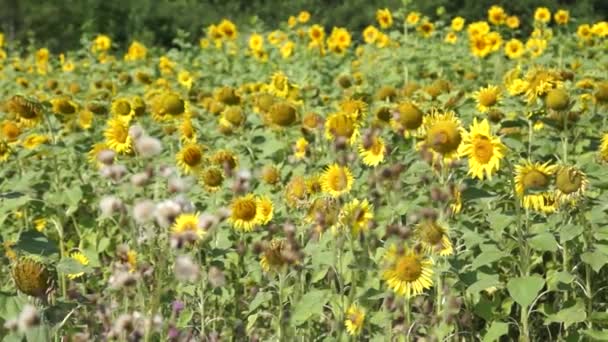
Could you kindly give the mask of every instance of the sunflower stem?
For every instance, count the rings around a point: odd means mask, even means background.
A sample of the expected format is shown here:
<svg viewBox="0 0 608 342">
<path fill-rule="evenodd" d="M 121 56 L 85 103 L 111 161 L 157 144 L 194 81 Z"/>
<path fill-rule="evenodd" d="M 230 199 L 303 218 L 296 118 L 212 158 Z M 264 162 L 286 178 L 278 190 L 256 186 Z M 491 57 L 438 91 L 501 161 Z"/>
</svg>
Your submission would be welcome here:
<svg viewBox="0 0 608 342">
<path fill-rule="evenodd" d="M 411 327 L 412 322 L 411 317 L 411 309 L 410 305 L 411 305 L 410 297 L 406 296 L 404 300 L 404 314 L 407 332 L 406 333 L 406 341 L 410 342 L 410 336 L 409 332 Z"/>
<path fill-rule="evenodd" d="M 278 325 L 278 338 L 279 342 L 285 341 L 284 340 L 283 317 L 283 303 L 284 297 L 283 299 L 284 279 L 284 272 L 285 271 L 281 270 L 278 275 L 279 285 L 279 289 L 278 294 L 279 298 L 279 302 Z"/>
</svg>

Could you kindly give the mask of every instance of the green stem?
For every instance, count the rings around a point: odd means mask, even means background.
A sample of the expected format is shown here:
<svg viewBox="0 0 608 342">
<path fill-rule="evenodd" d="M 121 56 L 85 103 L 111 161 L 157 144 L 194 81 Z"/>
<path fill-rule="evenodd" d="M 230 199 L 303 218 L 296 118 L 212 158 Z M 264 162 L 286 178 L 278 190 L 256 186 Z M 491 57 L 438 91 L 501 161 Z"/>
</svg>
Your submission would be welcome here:
<svg viewBox="0 0 608 342">
<path fill-rule="evenodd" d="M 279 289 L 278 294 L 279 298 L 279 302 L 278 325 L 278 336 L 279 342 L 283 342 L 285 339 L 284 333 L 283 318 L 283 304 L 284 300 L 283 296 L 284 284 L 284 272 L 282 269 L 279 273 Z"/>
<path fill-rule="evenodd" d="M 410 305 L 411 305 L 410 299 L 411 298 L 407 297 L 404 300 L 404 316 L 406 325 L 405 325 L 407 330 L 405 334 L 406 341 L 410 342 L 410 336 L 409 332 L 411 327 L 412 322 L 411 315 L 411 309 Z"/>
</svg>

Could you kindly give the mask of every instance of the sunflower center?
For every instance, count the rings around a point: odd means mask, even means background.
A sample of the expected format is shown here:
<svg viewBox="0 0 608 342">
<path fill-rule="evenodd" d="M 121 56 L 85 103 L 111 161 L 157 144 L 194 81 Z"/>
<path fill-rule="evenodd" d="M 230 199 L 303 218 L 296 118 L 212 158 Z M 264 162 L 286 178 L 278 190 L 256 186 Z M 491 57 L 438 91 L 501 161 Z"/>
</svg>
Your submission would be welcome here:
<svg viewBox="0 0 608 342">
<path fill-rule="evenodd" d="M 350 138 L 355 131 L 354 122 L 345 115 L 342 115 L 336 119 L 333 123 L 332 127 L 332 132 L 337 136 L 348 138 Z"/>
<path fill-rule="evenodd" d="M 383 147 L 380 141 L 376 138 L 375 137 L 374 141 L 369 150 L 373 155 L 380 155 L 382 152 L 382 147 Z"/>
<path fill-rule="evenodd" d="M 431 146 L 434 150 L 440 153 L 445 154 L 455 151 L 458 147 L 461 141 L 461 136 L 457 126 L 455 124 L 448 122 L 439 122 L 430 129 L 427 136 L 427 144 Z"/>
<path fill-rule="evenodd" d="M 71 114 L 75 113 L 76 109 L 69 101 L 65 100 L 60 100 L 57 107 L 59 112 L 62 114 Z"/>
<path fill-rule="evenodd" d="M 125 116 L 130 114 L 131 110 L 131 108 L 130 104 L 126 101 L 121 101 L 116 104 L 116 113 L 119 115 Z"/>
<path fill-rule="evenodd" d="M 233 211 L 235 216 L 239 219 L 245 221 L 252 221 L 255 217 L 257 212 L 257 208 L 255 202 L 248 200 L 239 200 L 234 206 Z"/>
<path fill-rule="evenodd" d="M 400 280 L 408 282 L 412 282 L 418 279 L 422 273 L 422 264 L 416 256 L 402 256 L 397 263 L 396 268 L 397 276 Z"/>
<path fill-rule="evenodd" d="M 433 222 L 427 222 L 422 225 L 421 230 L 421 237 L 423 241 L 431 245 L 436 245 L 440 243 L 444 235 L 444 231 L 440 226 Z"/>
<path fill-rule="evenodd" d="M 497 101 L 497 96 L 495 92 L 491 91 L 482 91 L 479 95 L 478 100 L 481 105 L 488 107 L 495 105 Z"/>
<path fill-rule="evenodd" d="M 347 186 L 348 178 L 346 174 L 343 170 L 336 170 L 336 171 L 329 174 L 328 180 L 331 187 L 333 189 L 338 191 L 346 188 Z"/>
<path fill-rule="evenodd" d="M 388 107 L 382 107 L 376 112 L 376 116 L 380 121 L 387 122 L 391 119 L 391 113 Z"/>
<path fill-rule="evenodd" d="M 549 177 L 545 174 L 537 170 L 532 170 L 523 176 L 523 185 L 525 190 L 543 190 L 548 186 L 549 182 Z"/>
<path fill-rule="evenodd" d="M 487 164 L 493 155 L 493 145 L 490 140 L 486 137 L 481 136 L 476 138 L 473 147 L 473 152 L 476 160 L 482 164 Z"/>
<path fill-rule="evenodd" d="M 177 115 L 182 114 L 185 110 L 185 102 L 176 94 L 166 94 L 163 98 L 163 107 L 164 113 L 172 115 Z"/>
<path fill-rule="evenodd" d="M 198 148 L 194 147 L 188 147 L 185 151 L 183 155 L 183 159 L 186 164 L 190 166 L 194 166 L 198 165 L 201 161 L 202 157 L 202 153 L 201 152 Z"/>
<path fill-rule="evenodd" d="M 129 135 L 128 133 L 128 129 L 125 127 L 121 125 L 116 127 L 114 136 L 115 140 L 121 143 L 125 143 L 127 140 Z"/>
<path fill-rule="evenodd" d="M 572 170 L 567 169 L 563 169 L 557 174 L 556 181 L 556 185 L 559 190 L 565 194 L 569 194 L 577 191 L 582 187 L 583 178 L 581 174 Z"/>
<path fill-rule="evenodd" d="M 214 187 L 221 185 L 223 178 L 221 172 L 218 170 L 213 168 L 204 172 L 203 176 L 203 180 L 206 185 Z"/>
</svg>

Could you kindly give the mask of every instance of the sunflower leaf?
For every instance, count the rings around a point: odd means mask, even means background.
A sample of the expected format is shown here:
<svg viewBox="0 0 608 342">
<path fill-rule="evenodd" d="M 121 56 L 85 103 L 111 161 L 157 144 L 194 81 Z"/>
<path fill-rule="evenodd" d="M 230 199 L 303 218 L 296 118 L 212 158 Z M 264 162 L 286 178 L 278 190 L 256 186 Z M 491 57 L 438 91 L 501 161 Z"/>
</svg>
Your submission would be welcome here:
<svg viewBox="0 0 608 342">
<path fill-rule="evenodd" d="M 538 294 L 538 293 L 543 287 L 545 283 L 544 279 L 536 274 L 531 276 L 527 276 L 514 278 L 510 280 L 507 284 L 507 288 L 511 297 L 521 306 L 527 308 L 534 300 Z"/>
</svg>

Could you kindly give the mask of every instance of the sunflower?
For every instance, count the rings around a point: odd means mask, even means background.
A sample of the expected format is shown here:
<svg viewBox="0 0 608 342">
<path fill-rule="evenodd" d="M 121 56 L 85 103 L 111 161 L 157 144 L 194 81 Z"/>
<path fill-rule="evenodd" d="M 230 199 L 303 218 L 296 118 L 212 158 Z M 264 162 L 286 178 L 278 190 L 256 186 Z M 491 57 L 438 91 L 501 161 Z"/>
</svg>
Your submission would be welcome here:
<svg viewBox="0 0 608 342">
<path fill-rule="evenodd" d="M 554 14 L 554 18 L 555 22 L 559 25 L 565 25 L 568 23 L 570 16 L 569 12 L 568 10 L 560 9 Z"/>
<path fill-rule="evenodd" d="M 70 254 L 70 259 L 74 260 L 75 262 L 81 266 L 87 266 L 89 263 L 89 259 L 83 253 L 79 252 L 74 252 Z M 78 278 L 84 275 L 84 272 L 78 272 L 76 273 L 69 273 L 68 272 L 67 277 L 72 280 Z"/>
<path fill-rule="evenodd" d="M 125 154 L 130 153 L 132 149 L 132 139 L 129 133 L 129 128 L 126 123 L 122 120 L 118 118 L 113 118 L 108 121 L 106 129 L 104 134 L 106 141 L 107 146 L 113 150 L 118 153 Z"/>
<path fill-rule="evenodd" d="M 187 144 L 177 153 L 176 157 L 178 166 L 182 169 L 185 174 L 189 174 L 195 171 L 200 169 L 203 165 L 204 160 L 203 156 L 204 146 L 197 144 Z"/>
<path fill-rule="evenodd" d="M 520 23 L 520 21 L 518 17 L 513 15 L 512 16 L 508 16 L 506 19 L 506 25 L 511 29 L 515 29 L 519 27 Z"/>
<path fill-rule="evenodd" d="M 368 111 L 368 104 L 360 99 L 349 98 L 345 98 L 340 102 L 338 106 L 342 113 L 349 114 L 353 115 L 353 116 L 358 123 L 364 120 L 367 115 Z"/>
<path fill-rule="evenodd" d="M 406 138 L 413 132 L 417 131 L 421 127 L 423 122 L 424 114 L 415 103 L 408 101 L 399 104 L 395 112 L 391 121 L 391 126 L 396 129 L 399 130 L 403 129 L 403 133 Z"/>
<path fill-rule="evenodd" d="M 561 203 L 570 202 L 582 196 L 586 190 L 588 183 L 586 175 L 580 170 L 574 167 L 563 166 L 559 168 L 556 174 L 556 200 Z"/>
<path fill-rule="evenodd" d="M 385 8 L 386 9 L 378 9 L 376 13 L 376 19 L 379 24 L 381 28 L 386 29 L 391 27 L 393 23 L 393 19 L 391 11 L 389 9 Z"/>
<path fill-rule="evenodd" d="M 359 335 L 362 331 L 365 319 L 365 312 L 362 308 L 355 304 L 351 304 L 346 313 L 345 326 L 347 331 L 349 335 L 354 336 Z"/>
<path fill-rule="evenodd" d="M 49 269 L 42 263 L 31 257 L 20 257 L 12 267 L 11 274 L 17 288 L 22 292 L 28 295 L 36 297 L 42 297 L 48 294 L 54 287 L 54 282 L 53 275 Z"/>
<path fill-rule="evenodd" d="M 453 248 L 447 232 L 447 228 L 434 220 L 426 219 L 416 225 L 416 235 L 422 246 L 424 251 L 429 254 L 437 253 L 441 256 L 447 256 L 453 254 Z"/>
<path fill-rule="evenodd" d="M 247 232 L 252 231 L 260 222 L 261 215 L 259 213 L 258 202 L 253 194 L 249 194 L 247 195 L 238 197 L 233 200 L 230 207 L 231 211 L 231 215 L 228 219 L 235 229 Z"/>
<path fill-rule="evenodd" d="M 349 192 L 353 184 L 353 176 L 350 170 L 347 166 L 340 166 L 337 164 L 333 164 L 327 168 L 321 177 L 322 187 L 323 191 L 333 197 L 338 197 Z"/>
<path fill-rule="evenodd" d="M 352 145 L 357 139 L 359 135 L 359 126 L 356 117 L 353 115 L 342 112 L 338 112 L 330 115 L 327 119 L 325 125 L 325 135 L 328 140 L 334 140 L 338 138 L 344 138 L 348 143 Z"/>
<path fill-rule="evenodd" d="M 266 165 L 262 168 L 261 173 L 261 179 L 267 184 L 273 185 L 277 184 L 280 180 L 281 175 L 279 170 L 276 166 L 272 165 Z"/>
<path fill-rule="evenodd" d="M 235 24 L 231 21 L 227 19 L 223 19 L 219 24 L 218 26 L 218 30 L 222 33 L 223 37 L 228 38 L 226 39 L 234 40 L 237 38 L 238 34 L 237 28 Z"/>
<path fill-rule="evenodd" d="M 264 272 L 269 273 L 272 271 L 276 271 L 280 270 L 287 264 L 287 260 L 283 257 L 283 252 L 285 245 L 285 240 L 274 239 L 265 247 L 260 260 L 260 265 Z"/>
<path fill-rule="evenodd" d="M 183 99 L 181 97 L 179 94 L 172 92 L 165 92 L 157 95 L 152 103 L 152 117 L 157 121 L 163 121 L 189 113 L 189 103 Z"/>
<path fill-rule="evenodd" d="M 556 165 L 550 165 L 550 161 L 543 164 L 539 162 L 533 163 L 529 161 L 524 161 L 515 167 L 515 182 L 516 192 L 522 201 L 524 208 L 547 213 L 556 211 L 554 194 L 549 191 L 552 176 L 554 175 L 556 169 Z"/>
<path fill-rule="evenodd" d="M 19 126 L 13 121 L 7 121 L 9 120 L 2 122 L 2 124 L 0 124 L 0 132 L 2 136 L 5 140 L 9 142 L 13 142 L 16 141 L 21 133 L 21 130 Z"/>
<path fill-rule="evenodd" d="M 364 164 L 368 166 L 376 166 L 384 161 L 386 151 L 386 147 L 383 139 L 377 136 L 373 136 L 369 139 L 364 139 L 370 142 L 365 141 L 360 143 L 359 148 L 359 153 L 361 157 Z"/>
<path fill-rule="evenodd" d="M 444 112 L 442 113 L 434 109 L 431 115 L 425 116 L 423 125 L 426 132 L 425 144 L 429 147 L 436 153 L 440 154 L 445 160 L 449 160 L 457 156 L 457 150 L 462 140 L 460 120 L 456 117 L 454 112 L 450 111 Z"/>
<path fill-rule="evenodd" d="M 491 179 L 493 174 L 500 168 L 500 162 L 504 155 L 506 148 L 501 142 L 499 137 L 493 136 L 491 133 L 490 126 L 487 119 L 479 122 L 475 118 L 468 132 L 463 132 L 463 136 L 462 143 L 459 147 L 459 156 L 468 158 L 469 168 L 468 174 L 481 180 L 485 178 Z"/>
<path fill-rule="evenodd" d="M 551 19 L 551 14 L 548 8 L 544 7 L 540 7 L 535 10 L 534 16 L 534 20 L 545 24 L 549 22 Z"/>
<path fill-rule="evenodd" d="M 377 28 L 372 25 L 369 25 L 364 29 L 362 34 L 364 42 L 368 44 L 372 44 L 375 43 L 378 38 L 380 34 L 380 32 Z"/>
<path fill-rule="evenodd" d="M 211 162 L 223 168 L 228 168 L 229 170 L 233 170 L 237 168 L 239 164 L 238 158 L 235 154 L 228 150 L 217 150 L 211 158 Z"/>
<path fill-rule="evenodd" d="M 484 58 L 492 51 L 492 47 L 491 42 L 487 39 L 485 35 L 481 35 L 477 36 L 470 37 L 470 49 L 472 54 L 477 57 Z"/>
<path fill-rule="evenodd" d="M 258 216 L 259 214 L 258 220 L 261 225 L 264 225 L 271 221 L 273 217 L 274 207 L 272 202 L 270 198 L 266 196 L 259 196 L 256 200 L 256 205 L 258 209 Z"/>
<path fill-rule="evenodd" d="M 205 231 L 199 226 L 199 213 L 181 213 L 175 220 L 171 229 L 172 233 L 178 236 L 182 236 L 187 235 L 193 239 L 188 239 L 186 240 L 194 241 L 198 241 L 205 235 Z"/>
<path fill-rule="evenodd" d="M 5 142 L 4 141 L 0 141 L 0 162 L 6 162 L 10 156 L 12 150 L 9 145 Z"/>
<path fill-rule="evenodd" d="M 103 164 L 98 160 L 98 156 L 100 152 L 106 150 L 110 150 L 110 148 L 107 144 L 102 142 L 103 143 L 97 143 L 93 145 L 87 154 L 87 159 L 92 165 L 96 165 L 99 169 Z"/>
<path fill-rule="evenodd" d="M 424 21 L 421 25 L 417 27 L 417 29 L 423 37 L 427 38 L 431 36 L 434 30 L 434 25 L 433 23 L 428 21 Z"/>
<path fill-rule="evenodd" d="M 560 77 L 557 72 L 540 67 L 534 67 L 527 72 L 524 79 L 526 88 L 525 93 L 528 103 L 533 103 L 539 97 L 543 96 L 552 89 L 561 87 L 563 83 L 560 79 Z"/>
<path fill-rule="evenodd" d="M 182 121 L 179 127 L 180 135 L 180 139 L 182 143 L 189 144 L 196 143 L 197 141 L 197 134 L 190 117 L 186 116 Z"/>
<path fill-rule="evenodd" d="M 273 104 L 269 109 L 265 116 L 265 120 L 272 128 L 276 128 L 278 129 L 288 127 L 297 121 L 297 112 L 295 106 L 289 102 L 285 101 L 278 101 Z"/>
<path fill-rule="evenodd" d="M 487 112 L 499 103 L 501 96 L 499 88 L 496 86 L 491 85 L 480 89 L 472 95 L 475 97 L 477 104 L 477 108 L 480 112 L 485 113 Z"/>
<path fill-rule="evenodd" d="M 204 186 L 208 191 L 213 192 L 219 190 L 222 185 L 224 180 L 224 176 L 222 171 L 219 167 L 213 166 L 209 166 L 203 170 L 200 174 L 200 180 Z"/>
<path fill-rule="evenodd" d="M 122 97 L 114 100 L 111 105 L 111 111 L 112 115 L 123 120 L 127 123 L 131 121 L 132 117 L 135 115 L 134 110 L 131 105 L 130 100 L 124 97 Z"/>
<path fill-rule="evenodd" d="M 32 127 L 41 121 L 43 113 L 43 109 L 41 105 L 37 102 L 33 100 L 28 99 L 20 95 L 15 95 L 6 103 L 6 107 L 9 113 L 13 114 L 17 117 L 18 121 L 28 127 Z"/>
<path fill-rule="evenodd" d="M 419 22 L 421 15 L 419 12 L 410 12 L 406 17 L 406 22 L 407 24 L 412 26 L 417 24 Z"/>
<path fill-rule="evenodd" d="M 525 51 L 524 45 L 523 44 L 520 40 L 513 38 L 506 43 L 504 49 L 506 55 L 511 59 L 518 59 L 522 57 Z"/>
<path fill-rule="evenodd" d="M 284 196 L 287 203 L 289 207 L 297 207 L 301 206 L 306 198 L 307 194 L 307 187 L 306 182 L 304 178 L 300 176 L 293 176 L 287 184 L 285 188 Z"/>
<path fill-rule="evenodd" d="M 51 100 L 52 107 L 52 111 L 57 114 L 66 115 L 70 115 L 76 113 L 78 109 L 78 105 L 68 97 L 59 97 Z"/>
<path fill-rule="evenodd" d="M 339 215 L 339 222 L 344 228 L 349 229 L 351 233 L 354 237 L 358 237 L 359 235 L 368 231 L 370 222 L 372 221 L 374 217 L 373 208 L 366 199 L 362 201 L 354 198 L 352 201 L 344 205 Z"/>
<path fill-rule="evenodd" d="M 330 198 L 324 197 L 318 197 L 310 203 L 304 221 L 308 223 L 314 223 L 317 232 L 321 233 L 329 229 L 333 232 L 337 232 L 340 215 L 340 210 L 338 202 Z"/>
<path fill-rule="evenodd" d="M 488 21 L 493 24 L 496 25 L 502 25 L 504 22 L 507 16 L 503 8 L 495 5 L 490 7 L 488 11 Z"/>
<path fill-rule="evenodd" d="M 458 37 L 456 33 L 454 32 L 448 32 L 445 37 L 444 40 L 444 42 L 451 44 L 456 44 Z"/>
<path fill-rule="evenodd" d="M 464 28 L 465 20 L 463 17 L 458 16 L 454 18 L 453 18 L 451 22 L 451 29 L 456 32 L 459 32 Z"/>
<path fill-rule="evenodd" d="M 382 273 L 382 278 L 386 281 L 389 288 L 399 295 L 409 298 L 420 294 L 426 289 L 430 288 L 432 284 L 433 268 L 432 270 L 433 261 L 419 254 L 413 250 L 402 249 L 392 244 L 389 248 L 384 258 L 386 263 L 385 268 Z"/>
</svg>

